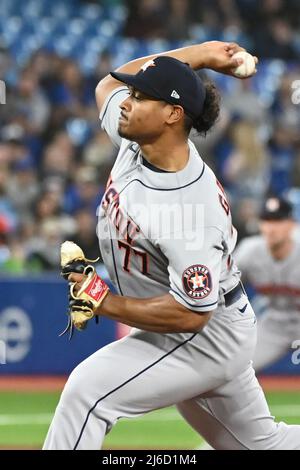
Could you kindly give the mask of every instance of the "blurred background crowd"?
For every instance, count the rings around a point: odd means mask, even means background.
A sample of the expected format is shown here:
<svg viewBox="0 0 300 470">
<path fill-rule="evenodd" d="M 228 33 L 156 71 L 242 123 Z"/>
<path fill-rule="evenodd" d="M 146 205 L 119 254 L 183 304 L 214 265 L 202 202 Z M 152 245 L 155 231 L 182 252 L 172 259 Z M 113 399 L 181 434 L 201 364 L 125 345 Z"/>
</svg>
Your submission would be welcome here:
<svg viewBox="0 0 300 470">
<path fill-rule="evenodd" d="M 89 259 L 99 256 L 96 234 L 96 211 L 117 152 L 100 126 L 94 95 L 96 85 L 109 71 L 133 58 L 197 42 L 216 39 L 227 41 L 237 41 L 260 58 L 258 73 L 254 78 L 243 81 L 205 71 L 217 83 L 223 98 L 221 116 L 214 130 L 204 139 L 194 134 L 192 138 L 204 158 L 215 171 L 230 197 L 235 224 L 241 237 L 257 232 L 257 212 L 263 198 L 268 194 L 284 195 L 294 203 L 296 216 L 300 221 L 300 92 L 300 0 L 71 0 L 27 0 L 0 0 L 0 78 L 6 84 L 6 101 L 2 98 L 0 106 L 0 272 L 19 274 L 57 270 L 59 262 L 59 244 L 66 239 L 74 240 L 82 247 Z"/>
</svg>

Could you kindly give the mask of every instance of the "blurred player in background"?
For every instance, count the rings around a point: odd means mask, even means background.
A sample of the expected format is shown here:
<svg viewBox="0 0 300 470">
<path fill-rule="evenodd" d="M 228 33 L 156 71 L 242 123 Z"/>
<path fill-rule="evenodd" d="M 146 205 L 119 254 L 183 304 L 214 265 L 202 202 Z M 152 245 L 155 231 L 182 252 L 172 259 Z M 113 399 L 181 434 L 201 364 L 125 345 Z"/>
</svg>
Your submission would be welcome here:
<svg viewBox="0 0 300 470">
<path fill-rule="evenodd" d="M 291 204 L 282 198 L 271 197 L 265 201 L 260 216 L 260 235 L 246 238 L 240 244 L 235 253 L 235 261 L 241 270 L 243 280 L 253 286 L 258 293 L 266 297 L 268 301 L 267 313 L 262 315 L 258 322 L 258 339 L 256 351 L 254 358 L 254 369 L 258 371 L 270 365 L 286 354 L 294 341 L 300 338 L 300 241 L 294 235 L 297 224 L 293 218 Z"/>
</svg>

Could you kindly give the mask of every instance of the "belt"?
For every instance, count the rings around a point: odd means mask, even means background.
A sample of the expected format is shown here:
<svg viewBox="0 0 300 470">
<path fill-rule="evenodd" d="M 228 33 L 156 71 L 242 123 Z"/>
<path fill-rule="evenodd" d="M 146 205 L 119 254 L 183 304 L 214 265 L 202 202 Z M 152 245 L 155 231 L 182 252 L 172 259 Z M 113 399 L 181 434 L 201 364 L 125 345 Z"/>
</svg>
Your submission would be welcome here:
<svg viewBox="0 0 300 470">
<path fill-rule="evenodd" d="M 235 302 L 240 299 L 240 298 L 244 293 L 246 296 L 246 293 L 243 285 L 241 281 L 234 287 L 234 288 L 225 294 L 224 293 L 225 307 L 229 307 L 230 306 Z"/>
</svg>

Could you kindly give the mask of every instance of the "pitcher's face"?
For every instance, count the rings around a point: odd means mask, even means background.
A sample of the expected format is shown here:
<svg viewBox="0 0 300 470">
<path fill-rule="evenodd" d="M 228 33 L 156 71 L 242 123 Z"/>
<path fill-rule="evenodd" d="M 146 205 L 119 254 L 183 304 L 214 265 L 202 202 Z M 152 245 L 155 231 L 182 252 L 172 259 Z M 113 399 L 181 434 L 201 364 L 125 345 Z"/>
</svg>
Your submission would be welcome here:
<svg viewBox="0 0 300 470">
<path fill-rule="evenodd" d="M 120 105 L 121 110 L 118 129 L 119 135 L 123 138 L 144 144 L 151 143 L 163 134 L 166 125 L 167 109 L 168 107 L 173 106 L 165 102 L 148 96 L 141 92 L 130 87 L 129 91 L 129 95 Z"/>
</svg>

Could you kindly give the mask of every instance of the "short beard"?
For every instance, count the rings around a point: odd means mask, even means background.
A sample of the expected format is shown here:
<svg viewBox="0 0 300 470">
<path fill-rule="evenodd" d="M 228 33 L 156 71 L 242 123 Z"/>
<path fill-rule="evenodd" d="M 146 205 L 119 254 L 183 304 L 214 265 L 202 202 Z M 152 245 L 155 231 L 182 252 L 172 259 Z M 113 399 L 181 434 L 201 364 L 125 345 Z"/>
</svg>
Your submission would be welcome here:
<svg viewBox="0 0 300 470">
<path fill-rule="evenodd" d="M 154 135 L 149 134 L 139 135 L 138 136 L 125 131 L 122 131 L 119 125 L 118 129 L 118 133 L 120 137 L 139 144 L 140 146 L 147 143 L 147 144 L 152 143 L 154 142 L 157 137 L 157 134 L 152 134 Z"/>
<path fill-rule="evenodd" d="M 124 138 L 128 140 L 132 140 L 130 141 L 134 140 L 134 137 L 131 135 L 127 133 L 120 130 L 120 128 L 118 128 L 118 133 L 121 138 Z"/>
</svg>

